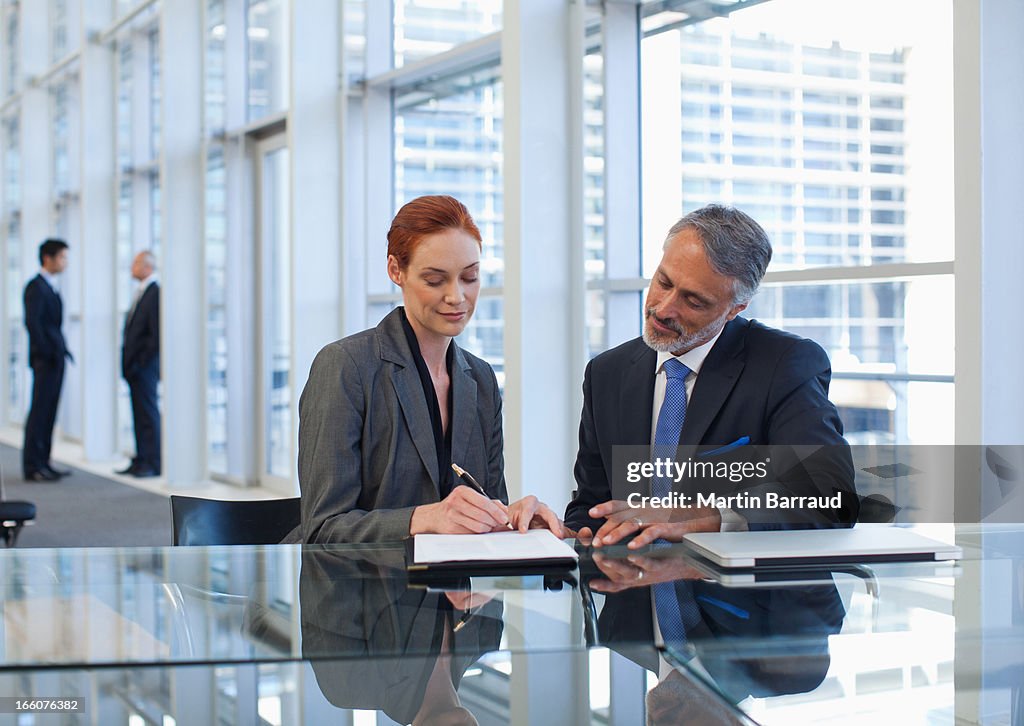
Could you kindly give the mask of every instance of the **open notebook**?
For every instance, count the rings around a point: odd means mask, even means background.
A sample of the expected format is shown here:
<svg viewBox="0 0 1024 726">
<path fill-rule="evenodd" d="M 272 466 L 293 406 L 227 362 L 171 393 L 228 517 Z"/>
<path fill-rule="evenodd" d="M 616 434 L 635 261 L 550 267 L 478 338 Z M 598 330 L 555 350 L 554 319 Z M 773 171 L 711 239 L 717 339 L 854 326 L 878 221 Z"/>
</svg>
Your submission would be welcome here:
<svg viewBox="0 0 1024 726">
<path fill-rule="evenodd" d="M 431 571 L 471 570 L 475 572 L 536 571 L 558 568 L 570 569 L 574 566 L 578 557 L 574 549 L 545 529 L 535 529 L 525 533 L 510 531 L 482 534 L 449 535 L 429 534 L 417 535 L 407 540 L 407 568 L 410 572 Z"/>
</svg>

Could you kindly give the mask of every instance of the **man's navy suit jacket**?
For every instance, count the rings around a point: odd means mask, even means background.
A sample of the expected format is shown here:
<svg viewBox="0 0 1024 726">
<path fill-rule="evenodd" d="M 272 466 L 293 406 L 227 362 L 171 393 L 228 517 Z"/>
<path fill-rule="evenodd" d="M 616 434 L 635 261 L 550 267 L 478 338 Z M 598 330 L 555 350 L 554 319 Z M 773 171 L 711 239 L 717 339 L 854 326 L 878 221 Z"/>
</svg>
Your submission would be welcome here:
<svg viewBox="0 0 1024 726">
<path fill-rule="evenodd" d="M 61 298 L 41 275 L 37 275 L 29 281 L 24 291 L 25 324 L 29 334 L 29 365 L 35 367 L 37 362 L 56 364 L 69 355 L 66 343 L 61 329 L 63 310 Z"/>
<path fill-rule="evenodd" d="M 126 320 L 123 337 L 122 358 L 122 374 L 125 379 L 129 380 L 153 361 L 159 358 L 160 346 L 159 319 L 159 284 L 153 281 L 146 288 Z"/>
<path fill-rule="evenodd" d="M 701 621 L 687 631 L 687 639 L 720 690 L 737 702 L 748 696 L 761 697 L 812 691 L 822 683 L 830 664 L 828 636 L 840 633 L 846 612 L 835 584 L 770 588 L 746 588 L 728 587 L 712 582 L 697 580 L 691 582 L 691 593 Z M 653 623 L 650 588 L 642 587 L 608 595 L 598 621 L 598 631 L 601 642 L 654 673 L 659 670 L 658 653 L 653 647 Z"/>
<path fill-rule="evenodd" d="M 836 409 L 827 397 L 831 368 L 827 355 L 817 343 L 738 316 L 727 324 L 702 365 L 688 403 L 679 445 L 694 452 L 694 459 L 729 462 L 771 459 L 770 476 L 733 485 L 732 493 L 743 492 L 761 497 L 762 508 L 730 507 L 746 518 L 751 529 L 852 526 L 859 508 L 855 493 L 852 459 Z M 639 337 L 598 355 L 587 365 L 575 476 L 578 488 L 566 511 L 565 524 L 575 530 L 586 525 L 595 530 L 603 523 L 588 516 L 590 507 L 611 499 L 625 500 L 631 492 L 649 496 L 649 481 L 628 485 L 621 474 L 613 477 L 613 446 L 650 447 L 656 355 Z M 766 509 L 767 492 L 788 496 L 832 496 L 842 491 L 842 509 Z M 747 445 L 729 447 L 748 437 Z M 720 481 L 715 481 L 716 492 L 722 493 Z M 678 486 L 696 486 L 692 481 Z"/>
</svg>

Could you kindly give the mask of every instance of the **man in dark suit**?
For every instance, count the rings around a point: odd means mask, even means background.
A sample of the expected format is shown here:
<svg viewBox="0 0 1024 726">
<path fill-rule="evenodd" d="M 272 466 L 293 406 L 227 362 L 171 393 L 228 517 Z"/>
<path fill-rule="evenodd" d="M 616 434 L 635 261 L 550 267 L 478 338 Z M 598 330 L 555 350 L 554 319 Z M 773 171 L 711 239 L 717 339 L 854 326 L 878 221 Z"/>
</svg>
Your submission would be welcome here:
<svg viewBox="0 0 1024 726">
<path fill-rule="evenodd" d="M 136 442 L 136 455 L 128 467 L 117 472 L 141 478 L 159 476 L 161 471 L 161 427 L 157 390 L 160 374 L 160 352 L 159 287 L 155 274 L 155 259 L 151 252 L 144 251 L 137 254 L 132 263 L 132 276 L 138 283 L 133 302 L 125 321 L 122 351 L 122 375 L 129 385 Z"/>
<path fill-rule="evenodd" d="M 643 335 L 595 357 L 586 368 L 578 455 L 574 472 L 578 487 L 566 511 L 565 524 L 600 547 L 634 535 L 630 547 L 639 547 L 660 539 L 678 541 L 689 531 L 851 526 L 857 511 L 852 462 L 836 410 L 827 397 L 831 369 L 826 353 L 815 342 L 739 317 L 756 291 L 771 258 L 771 246 L 763 229 L 743 211 L 712 204 L 683 217 L 669 232 L 645 302 Z M 718 471 L 743 471 L 743 476 L 708 479 L 708 468 L 699 475 L 624 477 L 621 462 L 613 466 L 613 447 L 632 446 L 649 456 L 653 444 L 655 452 L 668 450 L 677 462 L 722 467 Z M 689 496 L 689 506 L 650 507 L 640 497 L 679 497 Z M 696 507 L 695 491 L 736 498 Z M 772 501 L 791 505 L 772 508 Z"/>
<path fill-rule="evenodd" d="M 831 371 L 826 353 L 815 343 L 738 316 L 754 296 L 771 258 L 771 245 L 763 228 L 741 210 L 712 204 L 686 215 L 670 229 L 644 305 L 644 335 L 595 357 L 587 367 L 575 475 L 578 487 L 566 511 L 565 524 L 598 548 L 631 538 L 629 549 L 680 541 L 688 532 L 851 526 L 858 512 L 852 461 L 837 412 L 827 397 Z M 638 590 L 607 602 L 601 619 L 634 623 L 659 642 L 692 643 L 701 618 L 700 585 L 690 586 L 684 579 Z M 629 464 L 649 461 L 651 457 L 689 468 L 629 477 Z M 653 580 L 634 564 L 633 574 L 640 585 Z M 719 495 L 710 502 L 698 499 L 703 493 Z M 782 497 L 789 507 L 772 507 Z"/>
<path fill-rule="evenodd" d="M 55 481 L 71 472 L 54 469 L 50 462 L 53 432 L 64 372 L 65 359 L 72 359 L 62 332 L 63 307 L 61 298 L 56 289 L 56 278 L 67 266 L 67 243 L 60 239 L 47 239 L 39 247 L 41 270 L 27 285 L 24 292 L 25 323 L 29 337 L 29 365 L 33 371 L 32 399 L 26 424 L 23 451 L 23 473 L 27 481 Z"/>
</svg>

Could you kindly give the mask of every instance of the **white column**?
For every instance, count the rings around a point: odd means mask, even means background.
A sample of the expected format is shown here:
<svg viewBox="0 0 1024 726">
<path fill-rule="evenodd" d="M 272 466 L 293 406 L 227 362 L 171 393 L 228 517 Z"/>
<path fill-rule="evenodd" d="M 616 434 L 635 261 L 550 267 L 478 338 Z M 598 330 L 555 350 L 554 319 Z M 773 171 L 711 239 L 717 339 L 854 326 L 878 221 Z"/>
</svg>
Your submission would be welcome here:
<svg viewBox="0 0 1024 726">
<path fill-rule="evenodd" d="M 582 346 L 582 336 L 570 308 L 571 277 L 583 272 L 572 268 L 570 249 L 573 228 L 570 153 L 569 57 L 565 49 L 569 28 L 569 4 L 532 0 L 513 0 L 506 3 L 502 47 L 504 92 L 505 262 L 505 449 L 506 475 L 512 499 L 527 493 L 536 494 L 557 509 L 566 504 L 570 492 L 579 412 L 571 409 L 573 390 L 581 376 L 563 363 L 573 357 L 573 345 Z"/>
<path fill-rule="evenodd" d="M 48 68 L 48 43 L 31 43 L 32 38 L 45 38 L 48 6 L 43 3 L 21 3 L 19 9 L 19 34 L 21 54 L 18 67 L 23 81 L 19 120 L 21 211 L 21 274 L 18 288 L 12 296 L 22 305 L 22 291 L 26 283 L 40 268 L 38 248 L 45 238 L 55 235 L 51 197 L 52 179 L 52 155 L 51 106 L 47 87 L 32 87 L 28 81 Z M 17 333 L 23 335 L 25 359 L 16 362 L 21 383 L 26 412 L 31 406 L 33 375 L 26 369 L 28 345 L 27 335 L 23 326 Z M 68 240 L 70 247 L 68 272 L 61 277 L 71 275 L 81 259 L 76 240 Z M 59 405 L 55 430 L 55 440 L 60 436 L 63 407 Z M 24 424 L 24 415 L 17 411 L 13 416 L 13 422 Z M 71 364 L 65 367 L 65 380 L 74 373 Z M 69 310 L 65 304 L 64 321 L 66 326 Z"/>
<path fill-rule="evenodd" d="M 958 0 L 954 5 L 954 125 L 956 340 L 955 442 L 974 446 L 1019 445 L 1024 439 L 1024 422 L 1019 415 L 1024 386 L 1012 363 L 1024 354 L 1024 345 L 1013 332 L 1020 324 L 1013 301 L 1021 298 L 1019 272 L 1024 266 L 1024 233 L 1014 212 L 1024 181 L 1024 156 L 1011 115 L 1024 112 L 1024 100 L 1018 91 L 1024 78 L 1024 50 L 1013 37 L 1024 28 L 1024 6 L 1010 0 L 986 0 L 980 3 Z M 1002 521 L 1021 521 L 1021 505 L 1002 501 L 998 483 L 978 451 L 971 457 L 965 449 L 958 451 L 956 507 L 957 520 L 966 521 L 992 516 Z"/>
<path fill-rule="evenodd" d="M 1024 117 L 1024 48 L 1020 41 L 1024 28 L 1024 5 L 1017 0 L 984 0 L 981 4 L 981 160 L 981 221 L 980 250 L 982 271 L 981 357 L 982 369 L 980 398 L 983 402 L 980 432 L 982 443 L 995 445 L 1024 443 L 1024 419 L 1019 415 L 1024 399 L 1024 382 L 1013 362 L 1024 356 L 1024 345 L 1019 335 L 1007 334 L 1008 330 L 1019 329 L 1020 317 L 1015 309 L 1023 300 L 1019 276 L 1024 267 L 1024 230 L 1020 223 L 1019 202 L 1024 186 L 1024 147 L 1020 143 L 1020 125 L 1014 121 Z M 957 247 L 957 261 L 964 249 Z"/>
<path fill-rule="evenodd" d="M 45 238 L 53 236 L 51 192 L 52 182 L 52 141 L 49 94 L 46 87 L 33 87 L 26 82 L 23 88 L 19 129 L 21 168 L 21 223 L 23 284 L 39 270 L 38 248 Z M 19 9 L 19 32 L 21 52 L 20 67 L 23 79 L 27 80 L 45 71 L 48 66 L 48 43 L 31 41 L 47 37 L 48 3 L 21 3 Z M 80 252 L 75 240 L 67 240 L 70 246 L 69 271 L 80 262 Z M 26 394 L 26 401 L 31 397 L 30 389 Z"/>
<path fill-rule="evenodd" d="M 573 186 L 574 138 L 580 93 L 579 11 L 570 4 L 545 0 L 505 0 L 502 39 L 502 74 L 504 86 L 505 365 L 505 460 L 509 494 L 513 500 L 525 493 L 533 493 L 559 511 L 570 498 L 579 411 L 575 404 L 582 371 L 571 370 L 583 356 L 582 227 L 571 211 L 580 209 L 575 200 L 582 190 Z M 556 658 L 512 656 L 511 717 L 512 723 L 543 723 L 557 712 L 562 723 L 589 723 L 585 656 L 574 660 L 567 673 L 564 654 Z M 533 641 L 542 633 L 553 643 L 565 633 L 539 612 L 527 613 L 515 625 Z"/>
<path fill-rule="evenodd" d="M 366 86 L 361 123 L 363 133 L 362 160 L 362 182 L 365 205 L 363 274 L 367 293 L 371 295 L 392 292 L 397 290 L 386 274 L 386 234 L 395 211 L 394 174 L 394 118 L 390 87 L 381 85 Z M 381 2 L 366 4 L 366 75 L 370 78 L 391 69 L 393 63 L 392 2 Z M 361 328 L 378 324 L 378 319 L 365 320 Z"/>
<path fill-rule="evenodd" d="M 226 258 L 233 261 L 225 282 L 227 355 L 227 469 L 231 477 L 245 483 L 255 483 L 258 479 L 257 443 L 262 433 L 258 430 L 255 392 L 260 384 L 253 364 L 257 351 L 254 231 L 254 197 L 252 167 L 245 137 L 232 137 L 224 145 L 226 200 Z M 226 0 L 224 7 L 225 25 L 225 126 L 230 130 L 245 126 L 247 115 L 246 10 L 244 0 Z"/>
<path fill-rule="evenodd" d="M 107 0 L 83 0 L 81 24 L 75 25 L 85 29 L 80 44 L 82 51 L 80 66 L 81 91 L 80 96 L 81 239 L 80 244 L 82 253 L 79 257 L 84 294 L 82 298 L 82 350 L 76 352 L 83 367 L 83 443 L 86 460 L 111 460 L 117 451 L 117 382 L 120 374 L 119 339 L 120 332 L 116 312 L 117 308 L 115 195 L 114 104 L 114 67 L 112 47 L 88 42 L 89 33 L 105 27 L 111 22 L 111 6 Z"/>
<path fill-rule="evenodd" d="M 367 263 L 375 257 L 368 254 L 367 192 L 368 134 L 364 110 L 368 96 L 350 96 L 349 80 L 355 71 L 346 64 L 349 54 L 344 50 L 346 15 L 346 6 L 342 3 L 340 25 L 341 63 L 340 67 L 339 132 L 343 140 L 340 151 L 342 227 L 341 254 L 341 314 L 342 336 L 358 332 L 374 322 L 367 320 Z M 387 71 L 391 62 L 391 26 L 390 7 L 385 3 L 368 4 L 365 11 L 366 59 L 362 70 L 365 75 Z M 384 148 L 390 152 L 390 142 L 385 137 Z M 389 105 L 385 104 L 383 113 L 390 117 Z M 390 195 L 390 182 L 387 190 L 379 193 Z"/>
<path fill-rule="evenodd" d="M 993 447 L 1017 469 L 1023 465 L 1024 422 L 1019 414 L 1024 395 L 1024 385 L 1015 368 L 1024 351 L 1019 334 L 1020 269 L 1024 269 L 1024 236 L 1019 223 L 1019 197 L 1024 185 L 1024 150 L 1020 148 L 1018 120 L 1024 112 L 1024 49 L 1019 42 L 1024 30 L 1024 6 L 1016 0 L 954 0 L 954 114 L 956 342 L 955 438 L 957 447 L 955 514 L 959 522 L 1024 520 L 1020 496 L 1003 502 L 999 483 L 987 461 L 987 448 Z M 999 671 L 1009 672 L 1005 640 L 971 637 L 982 626 L 996 632 L 1012 627 L 1021 615 L 1008 588 L 1014 576 L 1001 561 L 991 561 L 957 579 L 954 596 L 957 637 L 954 676 L 956 688 L 955 716 L 964 723 L 1010 722 L 1016 694 L 999 683 Z M 998 541 L 1001 548 L 1019 546 L 1021 537 L 1006 533 Z M 995 676 L 995 682 L 987 683 L 986 668 Z"/>
<path fill-rule="evenodd" d="M 201 0 L 179 0 L 161 12 L 160 49 L 162 96 L 162 150 L 160 161 L 163 236 L 162 245 L 161 367 L 163 382 L 163 465 L 168 484 L 180 486 L 200 483 L 206 476 L 205 346 L 204 257 L 204 201 L 202 60 L 203 56 L 202 5 Z"/>
<path fill-rule="evenodd" d="M 288 129 L 291 164 L 291 234 L 293 269 L 293 345 L 292 374 L 295 404 L 307 377 L 312 360 L 321 347 L 337 339 L 341 334 L 340 298 L 344 291 L 341 283 L 341 192 L 339 106 L 338 92 L 341 50 L 341 32 L 339 4 L 336 0 L 305 0 L 292 5 L 291 40 L 291 94 Z M 293 416 L 293 423 L 297 430 L 297 416 Z"/>
</svg>

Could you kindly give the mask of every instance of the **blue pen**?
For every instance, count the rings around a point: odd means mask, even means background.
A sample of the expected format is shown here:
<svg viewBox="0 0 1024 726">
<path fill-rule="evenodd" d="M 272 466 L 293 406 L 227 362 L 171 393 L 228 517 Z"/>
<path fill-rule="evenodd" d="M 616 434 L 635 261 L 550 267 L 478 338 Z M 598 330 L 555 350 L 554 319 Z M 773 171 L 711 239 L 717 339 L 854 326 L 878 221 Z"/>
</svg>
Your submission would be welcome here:
<svg viewBox="0 0 1024 726">
<path fill-rule="evenodd" d="M 732 449 L 747 445 L 750 443 L 750 436 L 743 436 L 735 441 L 722 447 L 709 451 L 703 452 L 700 456 L 708 456 L 723 453 Z"/>
</svg>

